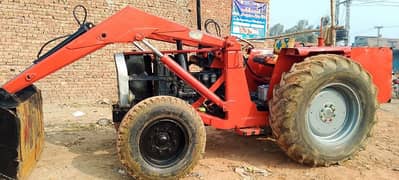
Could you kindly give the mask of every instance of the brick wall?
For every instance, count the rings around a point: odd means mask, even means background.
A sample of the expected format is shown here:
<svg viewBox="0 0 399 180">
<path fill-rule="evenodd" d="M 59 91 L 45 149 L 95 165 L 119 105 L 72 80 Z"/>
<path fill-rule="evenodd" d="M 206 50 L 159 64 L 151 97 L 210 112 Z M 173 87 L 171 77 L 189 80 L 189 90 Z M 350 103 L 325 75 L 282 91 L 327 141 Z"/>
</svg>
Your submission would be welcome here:
<svg viewBox="0 0 399 180">
<path fill-rule="evenodd" d="M 72 16 L 72 10 L 75 5 L 80 4 L 86 6 L 89 12 L 88 20 L 97 24 L 127 5 L 133 6 L 155 15 L 160 16 L 192 28 L 196 28 L 196 23 L 195 0 L 94 0 L 90 1 L 66 0 L 0 0 L 0 84 L 4 83 L 28 67 L 35 58 L 38 51 L 42 44 L 48 40 L 58 36 L 74 32 L 77 26 Z M 122 45 L 121 44 L 108 46 L 84 58 L 36 83 L 39 88 L 42 89 L 45 103 L 70 103 L 74 102 L 83 103 L 91 103 L 103 98 L 107 98 L 113 100 L 117 100 L 116 73 L 113 58 L 113 53 L 118 52 L 127 51 L 133 48 L 131 45 Z M 202 15 L 203 21 L 208 18 L 212 18 L 219 22 L 222 28 L 222 35 L 228 35 L 230 27 L 231 0 L 223 0 L 219 1 L 209 0 L 202 0 Z"/>
</svg>

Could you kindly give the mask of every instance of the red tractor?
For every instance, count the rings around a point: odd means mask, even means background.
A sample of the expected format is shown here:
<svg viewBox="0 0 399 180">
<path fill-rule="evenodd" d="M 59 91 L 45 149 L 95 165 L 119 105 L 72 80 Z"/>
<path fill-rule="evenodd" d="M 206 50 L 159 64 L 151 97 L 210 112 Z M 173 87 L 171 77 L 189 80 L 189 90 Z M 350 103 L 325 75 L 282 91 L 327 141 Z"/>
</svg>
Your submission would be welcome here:
<svg viewBox="0 0 399 180">
<path fill-rule="evenodd" d="M 376 113 L 379 103 L 386 103 L 391 97 L 391 71 L 392 51 L 388 48 L 312 47 L 283 48 L 278 54 L 278 59 L 273 59 L 273 51 L 251 48 L 243 53 L 242 46 L 248 42 L 232 36 L 221 38 L 197 30 L 193 30 L 170 21 L 146 13 L 132 7 L 126 7 L 98 25 L 82 21 L 78 30 L 48 52 L 38 57 L 29 68 L 2 86 L 0 90 L 0 172 L 4 175 L 15 178 L 24 176 L 17 173 L 27 159 L 22 158 L 20 147 L 24 146 L 21 135 L 27 121 L 34 123 L 41 122 L 41 98 L 38 90 L 33 83 L 95 51 L 107 45 L 115 43 L 135 43 L 139 50 L 115 54 L 117 73 L 119 100 L 113 107 L 113 119 L 115 124 L 119 124 L 117 144 L 118 153 L 122 163 L 132 176 L 147 179 L 165 178 L 170 179 L 181 177 L 190 172 L 204 153 L 206 138 L 205 126 L 211 126 L 217 129 L 234 130 L 241 135 L 246 136 L 263 134 L 269 127 L 282 150 L 291 158 L 297 162 L 313 166 L 328 166 L 348 159 L 362 148 L 376 121 Z M 148 39 L 165 42 L 176 45 L 176 50 L 160 51 L 146 40 Z M 41 145 L 36 151 L 40 151 Z"/>
</svg>

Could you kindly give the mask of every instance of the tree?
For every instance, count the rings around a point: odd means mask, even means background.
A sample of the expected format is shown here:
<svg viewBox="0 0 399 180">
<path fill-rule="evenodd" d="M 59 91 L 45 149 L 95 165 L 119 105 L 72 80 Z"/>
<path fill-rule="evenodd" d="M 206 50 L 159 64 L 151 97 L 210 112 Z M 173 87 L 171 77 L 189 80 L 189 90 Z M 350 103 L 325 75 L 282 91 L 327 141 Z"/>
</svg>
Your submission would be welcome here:
<svg viewBox="0 0 399 180">
<path fill-rule="evenodd" d="M 305 30 L 309 30 L 314 29 L 314 26 L 309 24 L 307 20 L 299 20 L 297 24 L 294 26 L 286 30 L 285 33 L 289 33 L 300 32 Z M 317 38 L 316 37 L 313 33 L 308 33 L 306 34 L 300 34 L 295 36 L 296 41 L 298 42 L 309 43 L 313 43 L 315 42 Z"/>
<path fill-rule="evenodd" d="M 281 35 L 284 31 L 284 25 L 283 25 L 279 23 L 277 24 L 276 24 L 270 28 L 270 36 L 276 36 Z"/>
<path fill-rule="evenodd" d="M 279 35 L 292 33 L 304 31 L 306 30 L 317 29 L 321 26 L 320 25 L 314 26 L 309 24 L 308 20 L 299 20 L 296 25 L 295 24 L 292 28 L 284 29 L 284 25 L 280 24 L 280 23 L 273 25 L 270 29 L 270 36 L 277 36 Z M 295 38 L 297 42 L 310 43 L 315 43 L 317 39 L 317 35 L 314 33 L 306 33 L 308 34 L 303 34 L 295 35 Z M 330 17 L 326 16 L 323 21 L 323 25 L 326 26 L 330 23 Z"/>
<path fill-rule="evenodd" d="M 326 15 L 327 16 L 323 16 L 322 19 L 323 26 L 325 27 L 331 24 L 331 20 L 330 16 Z"/>
</svg>

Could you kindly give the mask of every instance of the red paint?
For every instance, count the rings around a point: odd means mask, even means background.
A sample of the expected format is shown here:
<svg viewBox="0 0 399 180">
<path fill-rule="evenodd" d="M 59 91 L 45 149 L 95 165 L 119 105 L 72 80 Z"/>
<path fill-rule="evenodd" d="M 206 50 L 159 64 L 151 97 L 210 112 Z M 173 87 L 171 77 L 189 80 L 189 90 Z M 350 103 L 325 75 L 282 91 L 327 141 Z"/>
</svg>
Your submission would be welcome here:
<svg viewBox="0 0 399 180">
<path fill-rule="evenodd" d="M 292 56 L 286 55 L 289 49 L 282 49 L 280 52 L 278 59 L 272 74 L 271 80 L 269 86 L 268 94 L 267 98 L 270 99 L 272 98 L 274 86 L 279 83 L 280 83 L 281 78 L 283 73 L 288 72 L 293 64 L 304 60 L 304 57 L 298 56 Z"/>
<path fill-rule="evenodd" d="M 378 98 L 380 102 L 385 102 L 390 98 L 391 90 L 392 52 L 388 48 L 356 48 L 352 49 L 348 47 L 306 47 L 282 49 L 276 62 L 268 61 L 266 66 L 253 62 L 255 56 L 262 53 L 258 50 L 253 50 L 248 60 L 248 66 L 252 68 L 257 76 L 248 71 L 244 63 L 240 44 L 235 37 L 220 38 L 204 33 L 200 39 L 192 39 L 189 34 L 193 31 L 188 28 L 161 18 L 143 12 L 131 7 L 127 7 L 87 32 L 42 61 L 30 67 L 18 76 L 5 84 L 3 88 L 10 93 L 15 93 L 54 72 L 103 47 L 113 43 L 130 43 L 135 39 L 141 39 L 146 38 L 161 41 L 175 43 L 176 40 L 181 40 L 184 45 L 193 47 L 193 50 L 181 50 L 163 51 L 167 53 L 203 53 L 214 52 L 216 57 L 211 67 L 221 69 L 222 75 L 210 88 L 206 87 L 190 74 L 183 69 L 173 60 L 165 54 L 160 60 L 173 72 L 189 84 L 203 96 L 198 101 L 192 104 L 197 109 L 205 100 L 209 100 L 222 108 L 226 114 L 224 119 L 201 112 L 199 113 L 204 123 L 220 129 L 235 129 L 239 132 L 254 132 L 258 133 L 260 128 L 269 125 L 267 111 L 258 111 L 255 103 L 251 101 L 250 92 L 256 91 L 256 87 L 261 84 L 269 83 L 268 99 L 272 98 L 273 87 L 280 82 L 282 74 L 289 71 L 293 64 L 302 61 L 307 57 L 319 54 L 332 53 L 350 57 L 361 64 L 373 76 L 373 80 L 379 89 Z M 224 101 L 214 93 L 223 83 L 225 87 L 225 94 Z M 130 54 L 144 54 L 152 52 L 134 52 Z M 199 44 L 208 48 L 196 49 Z"/>
<path fill-rule="evenodd" d="M 138 35 L 144 37 L 160 41 L 175 43 L 176 39 L 181 40 L 183 44 L 196 47 L 200 44 L 206 46 L 217 48 L 223 48 L 225 41 L 221 38 L 203 33 L 202 39 L 194 39 L 190 38 L 189 34 L 192 30 L 186 27 L 159 17 L 148 14 L 140 10 L 128 6 L 106 20 L 96 26 L 70 43 L 39 63 L 30 67 L 14 79 L 8 82 L 2 87 L 8 92 L 13 94 L 19 91 L 35 82 L 60 69 L 93 52 L 109 44 L 118 43 L 131 43 Z M 107 34 L 105 38 L 103 38 L 103 33 Z M 28 76 L 34 74 L 33 78 Z"/>
<path fill-rule="evenodd" d="M 387 103 L 391 99 L 392 93 L 392 62 L 393 56 L 391 48 L 353 48 L 351 54 L 351 58 L 356 61 L 360 63 L 363 67 L 365 69 L 369 72 L 373 79 L 374 84 L 377 86 L 378 92 L 378 99 L 379 103 Z"/>
</svg>

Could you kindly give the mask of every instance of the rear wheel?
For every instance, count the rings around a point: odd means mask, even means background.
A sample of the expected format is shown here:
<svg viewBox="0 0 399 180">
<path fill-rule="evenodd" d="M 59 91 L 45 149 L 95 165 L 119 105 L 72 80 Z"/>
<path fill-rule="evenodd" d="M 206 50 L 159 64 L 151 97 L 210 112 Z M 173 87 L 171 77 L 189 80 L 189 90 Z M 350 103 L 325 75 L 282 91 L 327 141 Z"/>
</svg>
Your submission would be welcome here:
<svg viewBox="0 0 399 180">
<path fill-rule="evenodd" d="M 184 101 L 174 97 L 162 96 L 158 96 L 143 100 L 131 109 L 124 118 L 119 129 L 118 143 L 118 150 L 121 161 L 131 175 L 138 178 L 149 179 L 175 179 L 183 176 L 189 172 L 197 163 L 205 151 L 205 143 L 206 139 L 205 130 L 202 120 L 194 109 Z"/>
<path fill-rule="evenodd" d="M 361 148 L 369 135 L 376 120 L 376 110 L 378 106 L 376 98 L 376 89 L 372 82 L 370 75 L 358 64 L 344 57 L 336 55 L 319 55 L 308 58 L 303 62 L 294 65 L 289 72 L 283 75 L 281 82 L 274 88 L 274 96 L 270 102 L 271 112 L 271 127 L 279 145 L 291 158 L 301 163 L 312 165 L 323 165 L 325 166 L 338 163 L 347 159 Z"/>
</svg>

